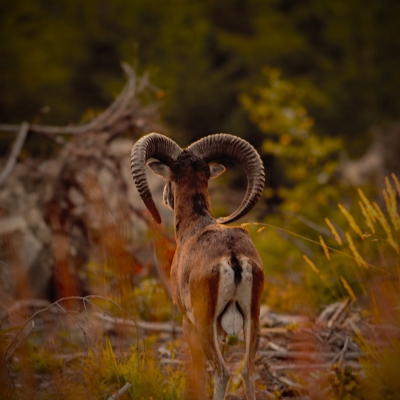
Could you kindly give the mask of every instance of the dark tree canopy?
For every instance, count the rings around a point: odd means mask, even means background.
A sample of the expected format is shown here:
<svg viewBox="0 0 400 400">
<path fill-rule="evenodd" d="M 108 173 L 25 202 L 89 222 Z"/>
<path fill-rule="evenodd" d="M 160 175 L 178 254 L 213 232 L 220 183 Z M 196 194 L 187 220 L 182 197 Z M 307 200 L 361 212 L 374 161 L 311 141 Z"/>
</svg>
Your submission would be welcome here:
<svg viewBox="0 0 400 400">
<path fill-rule="evenodd" d="M 251 125 L 238 99 L 239 94 L 248 92 L 252 87 L 263 83 L 262 67 L 267 66 L 281 69 L 284 78 L 290 80 L 303 90 L 305 105 L 316 122 L 315 130 L 318 134 L 344 136 L 356 152 L 362 150 L 366 132 L 374 125 L 396 118 L 400 111 L 400 77 L 398 73 L 400 65 L 399 23 L 400 3 L 395 0 L 334 0 L 321 2 L 316 0 L 219 0 L 215 1 L 185 0 L 164 1 L 90 0 L 83 2 L 75 0 L 46 1 L 22 0 L 0 5 L 0 74 L 2 81 L 2 95 L 0 99 L 0 120 L 4 122 L 35 121 L 64 124 L 79 121 L 83 111 L 90 108 L 99 109 L 106 106 L 124 84 L 119 62 L 124 60 L 150 72 L 164 102 L 164 118 L 187 143 L 208 133 L 226 131 L 245 137 L 253 137 L 257 145 L 257 128 Z"/>
</svg>

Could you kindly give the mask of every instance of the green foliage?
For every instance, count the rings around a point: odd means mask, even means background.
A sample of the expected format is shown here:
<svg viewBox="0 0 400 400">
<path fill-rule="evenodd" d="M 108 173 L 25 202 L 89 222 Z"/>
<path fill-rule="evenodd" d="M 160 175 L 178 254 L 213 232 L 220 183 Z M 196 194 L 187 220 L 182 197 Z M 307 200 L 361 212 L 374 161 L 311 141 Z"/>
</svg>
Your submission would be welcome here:
<svg viewBox="0 0 400 400">
<path fill-rule="evenodd" d="M 392 399 L 392 400 L 400 398 L 400 384 L 398 370 L 400 355 L 400 341 L 395 339 L 394 339 L 389 342 L 388 346 L 382 349 L 364 342 L 363 351 L 369 357 L 361 361 L 361 364 L 365 377 L 363 384 L 363 391 L 365 398 L 369 400 Z"/>
<path fill-rule="evenodd" d="M 81 367 L 81 380 L 77 385 L 73 385 L 69 394 L 67 394 L 67 398 L 74 398 L 78 393 L 95 398 L 107 398 L 121 387 L 127 382 L 131 383 L 132 387 L 128 392 L 131 399 L 153 398 L 154 400 L 159 399 L 181 399 L 185 393 L 185 382 L 183 377 L 183 373 L 179 370 L 175 371 L 167 368 L 165 371 L 161 371 L 156 359 L 150 354 L 146 352 L 140 352 L 136 349 L 132 348 L 129 356 L 122 354 L 118 356 L 115 354 L 110 341 L 106 339 L 104 344 L 101 348 L 91 351 L 89 355 L 84 361 Z"/>
<path fill-rule="evenodd" d="M 43 1 L 22 0 L 0 6 L 0 74 L 3 88 L 0 103 L 0 118 L 6 122 L 18 122 L 24 119 L 63 124 L 78 120 L 87 107 L 105 107 L 122 85 L 120 61 L 136 62 L 140 69 L 150 70 L 154 83 L 163 90 L 158 93 L 167 99 L 164 111 L 166 119 L 185 143 L 211 132 L 227 131 L 252 140 L 258 145 L 257 130 L 249 124 L 237 98 L 238 94 L 263 80 L 261 71 L 266 65 L 276 68 L 305 92 L 304 103 L 316 119 L 317 133 L 346 136 L 354 153 L 365 149 L 365 133 L 372 125 L 398 116 L 400 108 L 399 92 L 400 79 L 397 73 L 400 63 L 399 42 L 393 39 L 399 36 L 399 26 L 396 16 L 400 9 L 396 0 L 382 2 L 353 0 L 299 2 L 283 0 L 194 1 L 184 0 L 167 1 L 89 0 L 84 3 L 74 0 L 61 0 L 51 4 Z"/>
<path fill-rule="evenodd" d="M 264 195 L 268 202 L 277 197 L 281 202 L 278 212 L 265 218 L 266 225 L 258 230 L 259 236 L 253 231 L 253 237 L 259 250 L 268 274 L 272 280 L 267 286 L 265 297 L 273 301 L 272 305 L 285 310 L 295 309 L 305 312 L 311 306 L 328 303 L 341 296 L 337 283 L 344 268 L 339 260 L 333 259 L 329 265 L 322 266 L 323 273 L 318 275 L 304 264 L 303 254 L 315 260 L 319 254 L 315 252 L 320 244 L 317 232 L 329 241 L 330 232 L 317 221 L 340 214 L 335 204 L 341 200 L 342 189 L 337 178 L 337 171 L 342 144 L 340 140 L 327 137 L 318 137 L 313 131 L 313 121 L 304 106 L 304 92 L 292 83 L 282 78 L 278 69 L 264 68 L 265 81 L 262 85 L 254 87 L 250 92 L 242 94 L 240 99 L 251 120 L 258 126 L 264 136 L 262 147 L 263 152 L 274 157 L 274 171 L 279 170 L 280 179 L 271 182 L 272 188 L 265 190 Z M 310 292 L 304 296 L 304 285 L 310 288 Z M 268 225 L 279 227 L 279 231 L 271 230 Z M 286 254 L 283 263 L 281 254 Z M 289 232 L 296 232 L 295 236 Z"/>
<path fill-rule="evenodd" d="M 351 400 L 362 399 L 361 393 L 361 389 L 360 385 L 361 381 L 359 374 L 350 366 L 341 367 L 340 365 L 333 365 L 330 369 L 332 373 L 328 376 L 327 381 L 328 386 L 329 384 L 327 391 L 331 393 L 327 395 L 329 399 L 330 398 L 340 400 Z"/>
<path fill-rule="evenodd" d="M 135 315 L 134 316 L 144 320 L 153 321 L 164 321 L 171 320 L 172 305 L 165 291 L 158 281 L 154 279 L 146 279 L 141 281 L 140 285 L 134 288 L 130 304 L 127 304 L 128 309 L 133 310 Z"/>
<path fill-rule="evenodd" d="M 144 278 L 136 285 L 133 284 L 133 276 L 127 276 L 123 275 L 119 277 L 116 268 L 108 264 L 100 265 L 94 262 L 90 262 L 86 270 L 83 272 L 90 285 L 91 289 L 94 293 L 102 293 L 105 297 L 113 300 L 118 303 L 105 303 L 104 306 L 107 310 L 113 313 L 119 314 L 121 310 L 120 307 L 124 310 L 129 310 L 129 313 L 132 318 L 150 321 L 167 321 L 172 319 L 172 304 L 162 285 L 155 278 Z"/>
<path fill-rule="evenodd" d="M 312 373 L 306 378 L 293 375 L 294 379 L 299 381 L 303 387 L 308 387 L 310 390 L 310 398 L 322 398 L 330 400 L 366 400 L 370 398 L 363 392 L 365 382 L 361 372 L 348 365 L 344 366 L 338 362 L 332 364 L 329 368 Z"/>
<path fill-rule="evenodd" d="M 367 295 L 369 280 L 385 271 L 380 267 L 400 251 L 397 232 L 400 228 L 395 189 L 387 179 L 384 194 L 389 219 L 395 229 L 390 228 L 389 223 L 377 203 L 373 204 L 361 191 L 359 199 L 354 191 L 346 191 L 337 178 L 340 152 L 342 147 L 341 140 L 316 135 L 313 131 L 313 121 L 304 106 L 305 95 L 302 89 L 282 77 L 278 69 L 264 68 L 265 82 L 242 95 L 240 99 L 251 120 L 257 125 L 265 137 L 262 148 L 265 153 L 273 156 L 276 161 L 274 167 L 281 171 L 281 177 L 273 189 L 267 189 L 264 194 L 267 199 L 277 198 L 281 200 L 278 213 L 267 216 L 259 229 L 253 231 L 253 237 L 266 267 L 268 283 L 264 299 L 272 302 L 271 306 L 286 310 L 295 309 L 303 311 L 348 296 L 357 297 L 354 293 Z M 389 274 L 397 276 L 396 267 L 391 265 Z M 397 178 L 393 176 L 395 187 L 399 186 Z M 357 221 L 366 220 L 359 228 Z M 304 286 L 310 289 L 304 296 Z M 367 252 L 366 262 L 361 254 Z M 369 270 L 369 264 L 376 266 Z M 270 230 L 275 226 L 277 231 Z M 328 225 L 323 224 L 324 219 Z"/>
<path fill-rule="evenodd" d="M 330 400 L 364 400 L 399 399 L 400 393 L 400 386 L 398 376 L 398 362 L 400 358 L 400 344 L 398 339 L 393 339 L 387 342 L 386 347 L 379 347 L 369 344 L 365 339 L 360 338 L 364 357 L 360 359 L 361 370 L 356 369 L 348 365 L 344 366 L 337 362 L 325 371 L 319 371 L 311 374 L 306 378 L 298 377 L 294 375 L 293 378 L 316 394 L 321 395 Z"/>
<path fill-rule="evenodd" d="M 41 346 L 30 344 L 28 350 L 32 364 L 34 372 L 40 374 L 49 373 L 55 369 L 55 368 L 61 364 L 55 359 L 54 354 L 53 354 Z"/>
<path fill-rule="evenodd" d="M 13 389 L 10 381 L 11 375 L 6 369 L 6 365 L 2 363 L 0 378 L 0 393 L 4 399 L 52 399 L 56 397 L 66 400 L 83 397 L 97 399 L 107 399 L 127 382 L 132 385 L 123 398 L 136 399 L 140 400 L 146 398 L 174 400 L 186 398 L 186 383 L 184 371 L 170 367 L 162 368 L 150 349 L 155 345 L 148 341 L 146 350 L 132 347 L 129 352 L 124 352 L 120 348 L 116 354 L 109 337 L 104 337 L 103 344 L 97 344 L 92 347 L 87 356 L 83 356 L 74 361 L 64 362 L 55 358 L 58 353 L 51 352 L 44 346 L 40 346 L 29 343 L 25 346 L 18 349 L 12 368 L 12 380 L 18 376 L 22 383 L 18 385 Z M 39 386 L 41 379 L 44 384 Z"/>
<path fill-rule="evenodd" d="M 311 215 L 315 216 L 315 206 L 322 212 L 335 200 L 339 199 L 340 190 L 334 175 L 337 171 L 339 150 L 343 147 L 340 140 L 328 138 L 321 138 L 312 132 L 313 121 L 304 107 L 304 93 L 292 83 L 282 78 L 279 70 L 266 68 L 264 70 L 265 81 L 263 85 L 254 87 L 251 92 L 241 95 L 242 104 L 249 114 L 250 119 L 257 125 L 265 137 L 262 146 L 263 152 L 275 156 L 277 160 L 277 168 L 283 171 L 284 175 L 279 185 L 276 189 L 278 196 L 283 199 L 282 211 L 300 213 L 306 217 Z M 314 199 L 312 203 L 303 201 L 310 197 Z M 271 196 L 276 193 L 266 193 Z"/>
<path fill-rule="evenodd" d="M 287 310 L 291 307 L 311 306 L 314 311 L 317 306 L 350 296 L 353 301 L 360 300 L 366 301 L 378 322 L 390 318 L 397 321 L 399 317 L 400 291 L 400 276 L 398 258 L 400 247 L 400 219 L 398 211 L 397 197 L 400 193 L 400 187 L 397 177 L 393 175 L 393 182 L 386 178 L 386 187 L 383 191 L 386 208 L 381 207 L 378 203 L 370 200 L 360 188 L 358 191 L 359 197 L 354 197 L 351 204 L 346 207 L 340 204 L 331 214 L 335 216 L 335 223 L 326 218 L 327 225 L 332 235 L 319 235 L 319 239 L 312 240 L 309 235 L 298 235 L 302 228 L 293 224 L 284 230 L 284 220 L 277 217 L 267 219 L 268 223 L 255 224 L 258 229 L 253 235 L 272 281 L 267 286 L 265 295 L 267 302 L 272 301 L 273 305 Z M 280 261 L 285 253 L 285 265 Z M 309 289 L 304 294 L 304 286 Z M 276 231 L 270 228 L 278 227 Z"/>
</svg>

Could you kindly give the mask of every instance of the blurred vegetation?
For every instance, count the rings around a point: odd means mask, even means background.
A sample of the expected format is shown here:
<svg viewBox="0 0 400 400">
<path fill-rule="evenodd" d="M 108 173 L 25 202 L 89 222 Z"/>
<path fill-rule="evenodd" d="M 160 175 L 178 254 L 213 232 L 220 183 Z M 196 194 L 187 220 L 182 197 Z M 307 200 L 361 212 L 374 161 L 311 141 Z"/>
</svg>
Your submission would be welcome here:
<svg viewBox="0 0 400 400">
<path fill-rule="evenodd" d="M 42 0 L 22 0 L 0 5 L 0 74 L 2 81 L 2 95 L 0 101 L 0 120 L 7 123 L 25 120 L 59 124 L 76 123 L 87 108 L 104 108 L 124 84 L 119 63 L 124 60 L 151 72 L 153 82 L 160 88 L 159 97 L 165 99 L 164 117 L 185 145 L 204 134 L 224 131 L 250 139 L 256 145 L 260 144 L 259 128 L 249 121 L 238 99 L 239 94 L 264 81 L 263 68 L 268 66 L 282 71 L 282 76 L 304 92 L 304 105 L 315 119 L 315 131 L 320 135 L 338 136 L 345 139 L 347 148 L 353 156 L 361 154 L 368 142 L 364 138 L 370 127 L 398 117 L 400 109 L 400 77 L 397 72 L 400 65 L 400 52 L 398 16 L 400 5 L 396 0 L 375 1 L 343 0 L 333 1 L 253 0 L 211 1 L 185 0 L 165 1 L 89 0 L 84 3 L 74 0 L 61 0 L 55 3 Z"/>
<path fill-rule="evenodd" d="M 340 152 L 344 142 L 339 138 L 317 135 L 315 123 L 305 106 L 305 91 L 284 78 L 278 69 L 263 68 L 264 81 L 239 97 L 252 122 L 257 125 L 264 138 L 261 149 L 274 157 L 273 171 L 280 171 L 279 177 L 264 190 L 264 197 L 269 205 L 279 203 L 278 207 L 271 206 L 268 214 L 262 221 L 251 228 L 254 240 L 265 265 L 269 282 L 266 287 L 265 296 L 266 303 L 277 309 L 315 313 L 320 306 L 351 295 L 355 298 L 354 292 L 364 298 L 373 299 L 372 294 L 368 292 L 370 283 L 379 276 L 385 280 L 391 277 L 399 283 L 398 264 L 394 260 L 399 251 L 398 231 L 400 227 L 397 200 L 400 195 L 398 179 L 395 175 L 385 180 L 385 188 L 380 197 L 375 188 L 366 186 L 363 190 L 348 187 L 339 177 L 338 169 Z M 358 252 L 366 252 L 366 260 L 362 261 Z M 349 235 L 348 224 L 355 235 Z M 333 254 L 327 247 L 334 248 Z M 395 301 L 400 305 L 400 298 Z"/>
<path fill-rule="evenodd" d="M 270 217 L 265 222 L 244 224 L 251 229 L 265 263 L 267 278 L 263 302 L 275 310 L 315 314 L 320 306 L 342 298 L 351 298 L 359 307 L 358 320 L 367 318 L 377 326 L 395 328 L 400 326 L 400 268 L 398 255 L 400 250 L 399 180 L 394 174 L 385 180 L 384 206 L 365 195 L 364 191 L 354 189 L 354 197 L 346 206 L 340 203 L 325 219 L 315 221 L 326 226 L 326 232 L 314 239 L 301 233 L 307 229 L 292 231 L 289 223 L 274 226 Z M 10 349 L 10 343 L 17 343 L 17 349 L 11 360 L 1 364 L 0 378 L 4 383 L 0 388 L 0 394 L 6 398 L 24 399 L 61 397 L 66 399 L 75 398 L 77 394 L 107 399 L 127 382 L 133 384 L 123 398 L 139 399 L 144 398 L 165 399 L 190 398 L 187 380 L 190 376 L 185 369 L 161 364 L 154 350 L 157 336 L 137 337 L 115 328 L 106 333 L 104 325 L 95 325 L 90 319 L 90 307 L 113 320 L 116 315 L 129 316 L 114 300 L 117 299 L 131 311 L 134 318 L 161 321 L 172 318 L 165 293 L 153 279 L 142 280 L 136 288 L 118 285 L 117 296 L 110 287 L 106 297 L 96 296 L 81 299 L 85 305 L 62 311 L 69 326 L 57 321 L 58 331 L 49 330 L 33 334 L 30 342 L 16 341 L 15 329 L 0 330 L 0 358 L 4 357 Z M 364 337 L 354 322 L 353 331 L 365 356 L 360 362 L 361 370 L 337 361 L 329 368 L 301 373 L 289 372 L 291 380 L 298 383 L 297 394 L 316 394 L 332 400 L 397 398 L 399 393 L 398 366 L 400 344 L 398 338 L 378 329 L 378 341 L 371 342 L 369 337 Z M 95 291 L 104 287 L 104 276 L 110 273 L 110 266 L 98 266 L 91 264 L 92 283 Z M 86 350 L 68 362 L 60 357 L 58 352 L 75 354 L 80 349 Z M 137 343 L 128 350 L 123 345 L 124 336 Z M 170 353 L 174 361 L 173 343 L 167 343 L 162 351 Z M 269 393 L 270 398 L 282 398 L 282 392 Z M 11 379 L 24 382 L 11 388 Z M 232 389 L 237 389 L 236 385 L 239 381 L 233 380 Z"/>
<path fill-rule="evenodd" d="M 153 399 L 181 399 L 186 390 L 183 374 L 180 370 L 176 371 L 168 368 L 162 372 L 156 358 L 150 352 L 140 352 L 132 347 L 130 356 L 124 355 L 117 357 L 109 340 L 106 339 L 104 344 L 97 352 L 92 351 L 84 365 L 82 372 L 83 373 L 81 385 L 72 389 L 67 398 L 73 399 L 78 393 L 95 398 L 106 398 L 105 394 L 112 395 L 112 390 L 115 389 L 116 385 L 121 386 L 126 382 L 132 383 L 132 387 L 129 391 L 129 398 L 134 399 L 152 398 Z"/>
<path fill-rule="evenodd" d="M 147 1 L 107 0 L 67 1 L 21 0 L 0 6 L 0 73 L 2 84 L 0 103 L 0 121 L 5 123 L 32 122 L 63 125 L 77 122 L 107 106 L 124 85 L 119 63 L 124 59 L 140 70 L 149 70 L 172 137 L 183 146 L 206 134 L 224 131 L 248 139 L 260 150 L 267 168 L 267 186 L 264 197 L 268 214 L 255 224 L 247 224 L 265 265 L 267 280 L 263 301 L 275 310 L 315 314 L 320 307 L 342 298 L 351 297 L 376 323 L 400 325 L 400 268 L 398 255 L 400 250 L 398 202 L 400 185 L 396 175 L 387 177 L 382 195 L 369 186 L 358 190 L 344 186 L 338 175 L 339 157 L 344 148 L 351 157 L 360 156 L 369 144 L 369 133 L 372 127 L 397 118 L 400 113 L 400 58 L 399 25 L 400 2 L 393 0 L 374 1 L 344 0 L 318 2 L 314 0 Z M 58 362 L 37 345 L 23 349 L 21 365 L 26 362 L 28 373 L 53 374 L 66 399 L 79 394 L 104 399 L 128 381 L 135 386 L 125 397 L 140 398 L 151 388 L 153 398 L 180 398 L 187 396 L 184 375 L 180 370 L 160 369 L 152 355 L 131 348 L 130 357 L 117 357 L 108 341 L 70 368 L 81 371 L 80 381 L 75 386 L 58 374 Z M 351 369 L 333 365 L 319 384 L 329 398 L 394 398 L 399 393 L 398 378 L 399 342 L 394 340 L 384 352 L 365 341 L 363 351 L 371 357 L 362 365 L 364 376 Z M 95 287 L 107 287 L 106 295 L 132 310 L 134 318 L 163 321 L 176 317 L 161 286 L 152 279 L 143 280 L 134 287 L 108 288 L 109 276 L 114 272 L 110 265 L 96 265 L 93 261 L 86 272 Z M 0 332 L 0 353 L 4 353 L 11 332 L 4 330 Z M 0 143 L 9 143 L 15 135 L 5 133 Z M 0 369 L 0 379 L 5 382 L 8 372 L 3 365 Z M 30 148 L 43 146 L 31 138 Z"/>
</svg>

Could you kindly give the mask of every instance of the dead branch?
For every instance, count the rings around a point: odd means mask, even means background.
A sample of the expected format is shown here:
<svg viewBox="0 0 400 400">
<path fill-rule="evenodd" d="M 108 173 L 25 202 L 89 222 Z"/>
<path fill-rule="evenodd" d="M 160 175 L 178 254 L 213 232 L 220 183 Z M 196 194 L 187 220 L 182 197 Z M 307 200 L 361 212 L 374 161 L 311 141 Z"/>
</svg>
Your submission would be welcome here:
<svg viewBox="0 0 400 400">
<path fill-rule="evenodd" d="M 42 299 L 22 299 L 24 300 L 19 300 L 12 304 L 12 306 L 7 309 L 7 313 L 10 315 L 14 313 L 17 313 L 21 311 L 21 309 L 28 308 L 43 308 L 48 306 L 51 304 L 48 300 Z"/>
<path fill-rule="evenodd" d="M 300 359 L 309 360 L 331 359 L 337 356 L 337 352 L 306 352 L 284 351 L 259 351 L 260 355 L 269 359 L 272 358 L 285 359 L 283 360 L 291 359 L 302 360 Z M 359 352 L 348 352 L 343 356 L 347 360 L 352 360 L 357 359 L 363 356 L 363 353 Z"/>
<path fill-rule="evenodd" d="M 55 356 L 55 359 L 60 360 L 66 363 L 67 363 L 81 357 L 87 356 L 87 353 L 85 352 L 76 352 L 78 353 L 64 354 L 60 354 Z"/>
<path fill-rule="evenodd" d="M 32 319 L 31 323 L 31 327 L 23 336 L 19 336 L 17 341 L 15 343 L 15 339 L 10 343 L 14 343 L 13 347 L 12 348 L 8 347 L 6 352 L 5 355 L 5 361 L 7 362 L 12 356 L 20 345 L 28 338 L 30 334 L 34 331 L 35 327 L 34 321 Z"/>
<path fill-rule="evenodd" d="M 177 365 L 184 365 L 187 363 L 181 360 L 173 359 L 161 359 L 160 362 L 161 364 L 166 365 L 176 366 Z"/>
<path fill-rule="evenodd" d="M 281 325 L 286 326 L 294 324 L 297 325 L 303 325 L 308 322 L 309 322 L 309 318 L 305 316 L 297 315 L 284 314 L 280 314 L 272 312 L 268 312 L 264 315 L 267 316 L 270 321 L 272 321 L 273 326 Z"/>
<path fill-rule="evenodd" d="M 281 352 L 286 352 L 287 350 L 283 347 L 280 346 L 275 343 L 270 341 L 268 344 L 268 348 L 269 347 L 273 350 Z"/>
<path fill-rule="evenodd" d="M 349 336 L 346 336 L 345 342 L 343 347 L 340 353 L 339 359 L 339 363 L 342 364 L 345 357 L 346 352 L 348 347 L 349 341 L 350 340 Z"/>
<path fill-rule="evenodd" d="M 328 322 L 327 326 L 330 328 L 339 318 L 346 308 L 350 305 L 351 301 L 351 298 L 348 298 L 341 303 L 333 315 Z"/>
<path fill-rule="evenodd" d="M 124 385 L 124 386 L 108 398 L 108 400 L 115 400 L 122 396 L 124 393 L 132 387 L 132 384 L 128 382 Z"/>
<path fill-rule="evenodd" d="M 17 137 L 13 145 L 11 152 L 4 169 L 0 174 L 0 186 L 2 186 L 9 176 L 15 167 L 18 156 L 22 148 L 26 138 L 29 130 L 29 124 L 26 122 L 24 122 L 20 125 L 18 125 L 18 131 Z"/>
<path fill-rule="evenodd" d="M 288 331 L 288 329 L 280 327 L 273 327 L 269 328 L 261 328 L 260 331 L 260 336 L 266 336 L 272 333 L 286 334 Z"/>
<path fill-rule="evenodd" d="M 63 308 L 60 303 L 65 302 L 69 302 L 72 300 L 79 300 L 83 302 L 85 310 L 86 312 L 86 304 L 90 304 L 102 312 L 101 308 L 95 305 L 91 300 L 95 299 L 99 299 L 104 300 L 111 303 L 119 308 L 123 314 L 129 316 L 129 313 L 126 311 L 115 301 L 102 296 L 96 295 L 90 295 L 85 297 L 77 296 L 71 296 L 62 298 L 37 311 L 26 320 L 22 325 L 11 342 L 8 345 L 5 351 L 4 356 L 4 360 L 6 361 L 10 358 L 9 354 L 15 346 L 18 346 L 22 339 L 24 341 L 25 336 L 20 340 L 20 336 L 25 327 L 31 322 L 33 328 L 29 331 L 29 335 L 34 327 L 34 318 L 38 315 L 47 311 L 53 307 L 58 307 L 63 314 L 73 313 L 75 311 L 69 311 Z M 134 322 L 123 319 L 121 319 L 123 326 L 128 322 L 135 324 Z M 114 320 L 110 317 L 109 317 L 112 321 Z M 76 310 L 75 312 L 79 314 Z M 85 331 L 83 330 L 83 331 L 85 335 Z"/>
<path fill-rule="evenodd" d="M 155 331 L 171 333 L 171 332 L 176 333 L 182 333 L 182 327 L 178 326 L 168 323 L 157 322 L 139 321 L 131 321 L 119 318 L 110 317 L 110 316 L 99 313 L 95 313 L 94 316 L 99 319 L 103 321 L 111 323 L 115 326 L 118 325 L 123 325 L 127 327 L 133 327 L 137 328 L 138 327 L 144 330 L 149 331 Z"/>
<path fill-rule="evenodd" d="M 302 364 L 304 363 L 298 364 L 286 364 L 282 365 L 272 366 L 269 368 L 273 371 L 280 371 L 285 370 L 283 371 L 296 370 L 328 370 L 332 367 L 332 363 L 330 362 L 328 363 L 312 363 Z M 362 367 L 356 362 L 347 362 L 343 365 L 346 366 L 350 366 L 355 369 L 359 369 Z"/>
<path fill-rule="evenodd" d="M 126 63 L 121 63 L 122 67 L 128 76 L 128 80 L 123 90 L 110 106 L 105 111 L 89 122 L 78 126 L 71 125 L 62 127 L 33 124 L 29 126 L 29 130 L 36 133 L 56 135 L 65 134 L 77 135 L 92 131 L 97 132 L 105 130 L 109 126 L 113 124 L 124 112 L 127 108 L 128 105 L 135 95 L 137 91 L 137 76 L 133 69 Z M 12 124 L 0 124 L 0 130 L 11 132 L 18 132 L 21 126 Z M 142 78 L 143 82 L 147 82 L 147 76 Z M 139 88 L 143 90 L 144 84 L 139 84 Z"/>
<path fill-rule="evenodd" d="M 351 300 L 350 298 L 331 304 L 324 309 L 318 317 L 316 321 L 316 325 L 328 325 L 328 327 L 331 327 L 348 305 L 350 304 Z"/>
<path fill-rule="evenodd" d="M 297 389 L 304 389 L 304 387 L 298 383 L 293 382 L 287 378 L 285 377 L 279 377 L 278 380 L 283 383 L 289 387 Z"/>
<path fill-rule="evenodd" d="M 332 238 L 333 238 L 333 236 L 329 229 L 326 228 L 310 220 L 299 214 L 291 212 L 286 211 L 281 213 L 284 215 L 287 215 L 295 218 L 306 225 L 307 226 L 313 229 L 317 232 L 327 237 Z"/>
</svg>

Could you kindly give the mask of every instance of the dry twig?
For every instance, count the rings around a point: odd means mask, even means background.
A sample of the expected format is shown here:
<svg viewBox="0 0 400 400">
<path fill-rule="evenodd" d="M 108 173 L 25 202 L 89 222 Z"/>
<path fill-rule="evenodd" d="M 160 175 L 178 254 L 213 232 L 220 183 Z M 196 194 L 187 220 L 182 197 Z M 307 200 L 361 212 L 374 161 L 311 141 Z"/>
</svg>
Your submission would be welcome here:
<svg viewBox="0 0 400 400">
<path fill-rule="evenodd" d="M 86 303 L 90 304 L 101 312 L 104 311 L 90 300 L 97 299 L 104 300 L 111 303 L 119 308 L 124 315 L 128 315 L 130 314 L 126 311 L 115 301 L 102 296 L 96 295 L 90 295 L 85 297 L 78 296 L 74 296 L 66 297 L 60 299 L 37 311 L 26 320 L 22 325 L 11 342 L 8 345 L 5 351 L 4 356 L 6 362 L 10 357 L 9 352 L 14 351 L 14 347 L 19 345 L 19 343 L 26 338 L 24 335 L 23 339 L 19 338 L 22 332 L 29 322 L 32 322 L 32 326 L 34 327 L 34 318 L 38 315 L 47 311 L 55 306 L 59 308 L 62 313 L 68 315 L 75 313 L 79 314 L 79 311 L 67 310 L 65 309 L 59 304 L 63 302 L 68 302 L 72 300 L 79 300 L 83 302 L 85 310 L 87 313 Z M 125 326 L 128 321 L 132 325 L 136 327 L 137 333 L 139 337 L 138 325 L 132 320 L 132 322 L 125 319 L 119 319 L 121 323 Z M 79 322 L 76 322 L 81 329 L 85 336 L 88 333 L 80 326 Z M 31 329 L 28 334 L 29 335 L 33 329 Z M 109 317 L 112 322 L 113 318 Z"/>
<path fill-rule="evenodd" d="M 138 321 L 131 321 L 120 318 L 111 317 L 107 315 L 100 313 L 95 313 L 94 316 L 102 321 L 109 322 L 115 325 L 123 325 L 129 327 L 133 327 L 137 328 L 138 327 L 144 330 L 149 331 L 155 331 L 171 333 L 170 332 L 178 333 L 182 333 L 182 327 L 173 325 L 169 323 L 158 322 Z"/>
<path fill-rule="evenodd" d="M 344 311 L 350 304 L 351 302 L 351 298 L 349 298 L 340 303 L 340 304 L 333 315 L 328 322 L 327 326 L 330 328 L 331 328 L 333 324 L 337 321 Z"/>
<path fill-rule="evenodd" d="M 293 364 L 288 364 L 273 366 L 269 368 L 273 371 L 278 371 L 301 370 L 307 370 L 311 371 L 316 370 L 327 370 L 332 367 L 332 363 L 330 362 L 328 363 L 311 363 L 303 364 L 305 363 Z M 345 366 L 350 366 L 355 369 L 360 369 L 361 367 L 359 363 L 355 362 L 347 362 L 346 361 Z"/>
<path fill-rule="evenodd" d="M 6 352 L 5 355 L 5 361 L 7 362 L 12 356 L 20 345 L 28 338 L 30 334 L 34 331 L 35 327 L 34 321 L 32 319 L 31 324 L 31 328 L 22 336 L 18 336 L 18 340 L 15 342 L 16 337 L 11 343 L 15 343 L 14 344 L 12 348 L 8 347 Z"/>
<path fill-rule="evenodd" d="M 131 383 L 127 382 L 125 385 L 112 395 L 107 399 L 109 400 L 115 400 L 122 396 L 132 385 Z"/>
<path fill-rule="evenodd" d="M 136 93 L 137 83 L 137 78 L 133 69 L 126 63 L 121 63 L 122 67 L 128 76 L 128 80 L 123 90 L 110 106 L 103 112 L 95 118 L 87 123 L 77 126 L 74 125 L 61 127 L 35 124 L 30 125 L 29 130 L 35 133 L 56 135 L 65 134 L 77 135 L 91 131 L 99 132 L 105 129 L 113 123 L 121 116 Z M 7 124 L 0 124 L 0 130 L 11 132 L 18 132 L 19 128 L 19 125 Z M 147 81 L 147 76 L 145 76 L 143 80 Z M 142 88 L 143 84 L 139 86 Z"/>
<path fill-rule="evenodd" d="M 10 155 L 4 168 L 0 175 L 0 186 L 2 186 L 9 176 L 15 167 L 18 156 L 22 148 L 26 138 L 29 130 L 29 124 L 26 122 L 24 122 L 20 125 L 18 125 L 18 132 L 17 137 L 13 145 Z"/>
<path fill-rule="evenodd" d="M 309 360 L 330 359 L 338 355 L 336 352 L 307 352 L 285 351 L 259 351 L 259 354 L 264 357 L 270 358 L 287 359 L 295 359 L 302 360 L 300 359 Z M 363 353 L 359 352 L 347 352 L 345 355 L 345 359 L 357 359 L 363 356 Z"/>
</svg>

